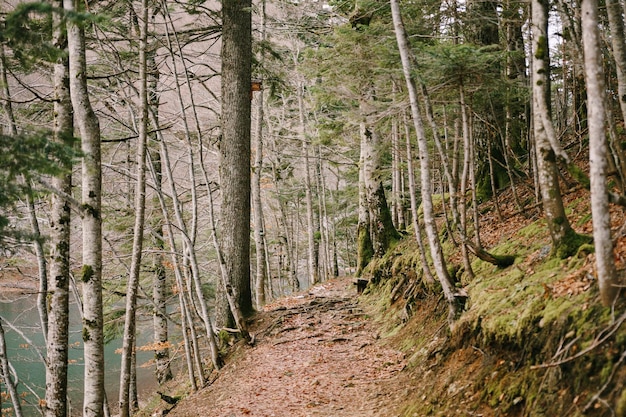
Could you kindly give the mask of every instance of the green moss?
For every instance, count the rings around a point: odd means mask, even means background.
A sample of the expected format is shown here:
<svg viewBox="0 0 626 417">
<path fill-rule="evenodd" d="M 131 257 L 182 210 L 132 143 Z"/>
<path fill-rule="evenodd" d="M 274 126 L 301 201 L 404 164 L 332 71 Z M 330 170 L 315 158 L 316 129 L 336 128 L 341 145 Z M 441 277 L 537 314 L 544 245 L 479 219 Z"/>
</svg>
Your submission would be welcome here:
<svg viewBox="0 0 626 417">
<path fill-rule="evenodd" d="M 87 342 L 90 341 L 90 337 L 91 338 L 89 330 L 85 327 L 83 327 L 82 332 L 82 338 L 83 342 Z"/>
<path fill-rule="evenodd" d="M 567 165 L 567 169 L 571 176 L 583 187 L 588 190 L 590 189 L 590 181 L 589 177 L 581 168 L 574 164 L 572 163 Z"/>
<path fill-rule="evenodd" d="M 547 57 L 547 44 L 548 46 L 547 40 L 545 36 L 540 36 L 536 43 L 536 47 L 535 58 L 539 59 L 540 60 L 545 60 Z"/>
<path fill-rule="evenodd" d="M 85 283 L 87 283 L 92 279 L 94 275 L 94 271 L 92 266 L 90 265 L 83 265 L 81 272 L 81 281 Z"/>
<path fill-rule="evenodd" d="M 577 253 L 578 250 L 582 245 L 591 243 L 593 239 L 589 236 L 576 233 L 573 229 L 568 229 L 565 235 L 560 242 L 556 242 L 551 253 L 558 258 L 564 259 L 573 255 Z"/>
</svg>

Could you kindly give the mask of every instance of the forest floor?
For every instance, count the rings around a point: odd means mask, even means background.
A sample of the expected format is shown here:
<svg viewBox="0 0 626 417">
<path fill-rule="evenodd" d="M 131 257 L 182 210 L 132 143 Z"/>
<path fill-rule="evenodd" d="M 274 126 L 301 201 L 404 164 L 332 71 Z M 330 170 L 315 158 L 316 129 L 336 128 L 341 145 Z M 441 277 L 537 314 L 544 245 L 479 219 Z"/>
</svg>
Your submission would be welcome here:
<svg viewBox="0 0 626 417">
<path fill-rule="evenodd" d="M 399 407 L 409 394 L 412 382 L 407 373 L 399 372 L 407 366 L 404 354 L 385 343 L 371 317 L 357 299 L 356 289 L 351 278 L 338 278 L 269 305 L 256 316 L 251 328 L 256 338 L 254 347 L 239 345 L 212 384 L 181 402 L 167 414 L 175 417 L 192 416 L 235 417 L 243 416 L 282 417 L 314 416 L 337 417 L 395 416 Z"/>
</svg>

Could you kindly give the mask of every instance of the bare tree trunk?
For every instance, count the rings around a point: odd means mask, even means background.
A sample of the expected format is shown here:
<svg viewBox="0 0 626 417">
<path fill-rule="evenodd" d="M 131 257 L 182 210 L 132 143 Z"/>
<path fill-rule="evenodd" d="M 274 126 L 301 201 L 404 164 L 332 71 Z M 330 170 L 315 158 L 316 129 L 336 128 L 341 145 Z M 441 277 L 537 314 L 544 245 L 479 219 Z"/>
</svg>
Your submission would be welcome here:
<svg viewBox="0 0 626 417">
<path fill-rule="evenodd" d="M 129 417 L 132 412 L 130 393 L 133 357 L 135 353 L 136 335 L 136 303 L 139 284 L 142 256 L 145 215 L 146 183 L 146 156 L 148 120 L 147 57 L 146 59 L 147 36 L 148 4 L 147 0 L 142 0 L 139 19 L 139 98 L 140 114 L 136 161 L 135 217 L 131 263 L 126 293 L 126 309 L 121 360 L 119 399 L 120 417 Z"/>
<path fill-rule="evenodd" d="M 193 391 L 198 389 L 193 365 L 198 363 L 198 359 L 193 353 L 197 344 L 197 340 L 190 336 L 191 328 L 193 325 L 187 299 L 187 292 L 183 281 L 178 259 L 177 247 L 174 237 L 174 231 L 168 215 L 167 208 L 163 194 L 160 189 L 160 187 L 156 187 L 157 196 L 163 213 L 165 234 L 168 238 L 176 285 L 178 292 L 179 306 L 181 318 L 181 332 L 183 336 L 186 362 L 189 380 Z M 154 169 L 156 164 L 150 164 L 151 172 L 154 182 L 160 181 L 160 174 Z M 167 148 L 161 143 L 161 152 L 166 160 L 166 164 L 170 164 L 167 160 Z M 160 143 L 164 139 L 160 138 Z M 202 372 L 199 376 L 202 377 Z"/>
<path fill-rule="evenodd" d="M 415 238 L 417 242 L 425 280 L 428 284 L 436 282 L 429 265 L 423 240 L 421 227 L 419 221 L 417 198 L 417 188 L 415 182 L 415 175 L 413 163 L 413 148 L 411 143 L 410 128 L 406 120 L 404 123 L 405 127 L 406 145 L 407 167 L 409 183 L 409 188 L 411 211 Z"/>
<path fill-rule="evenodd" d="M 170 366 L 170 359 L 167 312 L 167 276 L 164 264 L 165 258 L 163 253 L 165 249 L 163 221 L 164 217 L 160 208 L 159 197 L 162 193 L 163 174 L 160 151 L 157 146 L 155 150 L 148 147 L 148 155 L 150 162 L 150 169 L 153 175 L 155 194 L 152 199 L 152 208 L 155 212 L 148 216 L 151 230 L 150 239 L 154 252 L 152 257 L 153 279 L 153 300 L 154 304 L 153 317 L 154 341 L 157 347 L 154 354 L 155 362 L 155 375 L 159 384 L 163 384 L 172 379 L 173 375 Z M 154 46 L 147 51 L 148 93 L 149 114 L 152 118 L 154 128 L 158 131 L 158 111 L 159 99 L 157 91 L 157 86 L 159 74 L 155 59 L 155 48 Z M 156 132 L 148 136 L 155 144 L 157 140 Z"/>
<path fill-rule="evenodd" d="M 460 222 L 459 229 L 463 245 L 465 246 L 468 240 L 467 233 L 467 186 L 470 167 L 470 163 L 471 143 L 469 123 L 465 98 L 465 92 L 462 84 L 459 89 L 460 105 L 462 126 L 463 144 L 463 165 L 462 169 L 459 193 L 459 206 Z M 462 251 L 465 270 L 469 279 L 474 279 L 474 274 L 468 254 L 467 250 Z"/>
<path fill-rule="evenodd" d="M 261 179 L 263 168 L 263 130 L 264 108 L 264 92 L 260 91 L 257 98 L 256 105 L 257 112 L 256 117 L 254 151 L 254 164 L 252 170 L 251 187 L 252 209 L 253 214 L 256 268 L 255 290 L 256 308 L 260 310 L 266 302 L 266 296 L 265 289 L 269 271 L 266 267 L 266 255 L 263 207 L 261 195 Z M 266 0 L 262 0 L 261 9 L 261 42 L 266 42 Z M 265 55 L 262 51 L 260 58 L 260 65 L 264 66 Z"/>
<path fill-rule="evenodd" d="M 533 32 L 532 51 L 533 78 L 532 78 L 534 138 L 536 147 L 537 173 L 544 210 L 553 245 L 552 253 L 563 258 L 571 255 L 578 248 L 580 241 L 571 227 L 565 213 L 559 183 L 557 159 L 569 164 L 569 159 L 558 141 L 551 121 L 548 97 L 549 89 L 549 56 L 547 27 L 548 29 L 548 11 L 547 4 L 539 0 L 533 0 L 531 4 L 532 12 L 532 28 Z"/>
<path fill-rule="evenodd" d="M 445 296 L 449 309 L 448 321 L 451 327 L 460 315 L 467 296 L 456 289 L 448 273 L 437 231 L 437 227 L 434 218 L 432 202 L 432 193 L 430 175 L 430 164 L 426 136 L 424 130 L 418 106 L 416 83 L 413 78 L 407 37 L 400 12 L 400 8 L 397 0 L 390 0 L 395 32 L 410 99 L 412 115 L 417 135 L 420 158 L 422 199 L 425 227 L 428 237 L 434 266 Z"/>
<path fill-rule="evenodd" d="M 49 417 L 66 417 L 68 413 L 67 395 L 68 385 L 68 373 L 69 308 L 71 208 L 70 203 L 56 194 L 51 195 L 49 272 L 48 319 L 48 330 L 46 350 L 46 386 L 44 416 Z M 61 56 L 54 64 L 54 129 L 55 141 L 70 144 L 73 136 L 73 118 L 69 87 L 69 64 L 66 56 Z M 52 185 L 66 195 L 72 195 L 72 180 L 71 167 L 67 166 L 68 172 L 52 178 Z M 53 35 L 53 43 L 58 50 L 63 51 L 67 49 L 67 41 L 64 29 L 60 24 L 60 18 L 54 14 L 55 28 Z M 62 8 L 62 0 L 56 2 L 57 7 Z"/>
<path fill-rule="evenodd" d="M 297 88 L 298 101 L 300 120 L 302 135 L 302 146 L 304 170 L 305 192 L 307 228 L 307 239 L 308 245 L 307 249 L 308 261 L 309 285 L 311 286 L 319 282 L 318 260 L 316 246 L 315 233 L 317 228 L 315 224 L 312 191 L 312 185 L 310 169 L 310 147 L 306 129 L 306 120 L 304 110 L 304 101 L 303 92 L 304 86 L 300 83 Z"/>
<path fill-rule="evenodd" d="M 71 100 L 82 142 L 82 188 L 83 264 L 81 278 L 83 289 L 84 314 L 83 325 L 84 359 L 84 388 L 83 417 L 99 417 L 103 415 L 104 407 L 104 375 L 102 277 L 101 169 L 100 129 L 98 120 L 92 108 L 87 87 L 87 72 L 85 54 L 85 41 L 84 30 L 78 23 L 68 19 L 67 28 L 69 59 L 69 72 Z M 64 0 L 64 9 L 71 14 L 78 11 L 73 0 Z"/>
<path fill-rule="evenodd" d="M 605 78 L 601 53 L 598 12 L 598 0 L 584 0 L 581 5 L 585 72 L 587 89 L 589 137 L 591 196 L 591 204 L 594 242 L 596 257 L 596 267 L 602 303 L 606 306 L 613 305 L 619 293 L 617 275 L 615 267 L 611 234 L 607 182 L 607 143 L 605 130 L 606 96 Z M 619 103 L 624 105 L 622 96 Z M 626 90 L 622 89 L 622 93 L 626 94 Z"/>
<path fill-rule="evenodd" d="M 11 368 L 8 361 L 4 330 L 2 325 L 2 321 L 0 318 L 0 370 L 2 373 L 3 381 L 11 399 L 12 404 L 15 417 L 22 417 L 23 415 L 21 405 L 21 400 L 16 389 L 16 385 L 11 376 Z"/>
<path fill-rule="evenodd" d="M 221 246 L 223 253 L 227 282 L 226 293 L 232 294 L 241 317 L 246 317 L 253 312 L 250 278 L 250 138 L 251 106 L 250 102 L 251 86 L 251 60 L 252 56 L 251 41 L 251 0 L 234 0 L 222 3 L 223 28 L 222 33 L 222 86 L 221 90 L 222 106 L 222 139 L 220 145 L 220 184 L 222 193 L 221 218 Z M 228 322 L 218 322 L 218 326 L 227 328 Z"/>
</svg>

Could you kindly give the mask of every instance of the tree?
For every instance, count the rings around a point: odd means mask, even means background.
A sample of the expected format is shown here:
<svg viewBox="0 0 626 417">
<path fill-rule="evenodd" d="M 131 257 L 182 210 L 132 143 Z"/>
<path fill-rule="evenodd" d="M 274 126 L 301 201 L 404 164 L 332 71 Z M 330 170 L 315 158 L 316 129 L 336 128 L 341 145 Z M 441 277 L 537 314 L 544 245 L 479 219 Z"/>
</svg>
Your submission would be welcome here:
<svg viewBox="0 0 626 417">
<path fill-rule="evenodd" d="M 602 303 L 606 306 L 610 306 L 614 303 L 619 292 L 613 252 L 613 243 L 611 235 L 607 180 L 607 143 L 605 129 L 606 99 L 606 89 L 600 45 L 600 37 L 597 0 L 584 0 L 581 5 L 583 40 L 585 77 L 587 88 L 587 105 L 589 134 L 591 205 L 593 228 L 593 234 L 596 257 L 596 267 Z M 621 14 L 617 17 L 622 20 Z"/>
<path fill-rule="evenodd" d="M 548 37 L 548 12 L 547 3 L 539 0 L 533 0 L 531 4 L 532 14 L 532 57 L 533 129 L 536 153 L 538 177 L 544 211 L 552 241 L 552 253 L 559 257 L 564 258 L 573 254 L 584 240 L 572 229 L 565 212 L 561 195 L 557 162 L 569 164 L 570 160 L 558 140 L 552 122 L 549 102 L 550 80 L 550 63 Z"/>
<path fill-rule="evenodd" d="M 50 256 L 49 289 L 50 293 L 48 304 L 49 309 L 47 347 L 45 413 L 46 417 L 67 417 L 67 377 L 69 326 L 69 294 L 70 272 L 70 231 L 71 209 L 69 201 L 63 197 L 53 194 L 50 227 Z M 61 143 L 71 143 L 73 138 L 73 119 L 72 106 L 69 91 L 69 64 L 66 56 L 61 55 L 54 64 L 54 112 L 55 116 L 54 125 L 55 140 Z M 52 41 L 59 50 L 66 50 L 67 44 L 64 28 L 64 20 L 54 13 L 55 27 Z M 72 179 L 70 170 L 52 178 L 52 185 L 66 195 L 71 195 Z M 62 1 L 59 0 L 57 6 L 62 10 Z"/>
<path fill-rule="evenodd" d="M 430 166 L 428 150 L 425 134 L 418 105 L 418 100 L 416 84 L 412 74 L 412 66 L 408 41 L 401 14 L 399 5 L 397 0 L 391 0 L 391 8 L 394 25 L 394 29 L 401 58 L 404 76 L 409 94 L 411 113 L 417 134 L 421 174 L 422 203 L 424 216 L 424 222 L 435 270 L 449 308 L 448 321 L 451 327 L 459 316 L 465 303 L 467 296 L 456 289 L 447 271 L 433 213 L 432 188 L 430 177 Z"/>
<path fill-rule="evenodd" d="M 245 316 L 253 311 L 250 280 L 250 158 L 251 154 L 250 143 L 251 105 L 250 101 L 251 87 L 251 60 L 252 56 L 251 41 L 251 0 L 233 0 L 222 3 L 222 15 L 223 23 L 221 56 L 222 60 L 221 82 L 222 114 L 221 121 L 222 135 L 219 147 L 220 153 L 220 181 L 222 201 L 221 210 L 221 236 L 222 248 L 228 282 L 223 290 L 225 296 L 231 295 L 236 303 L 236 308 Z M 230 311 L 224 311 L 222 306 L 222 311 L 217 313 L 218 325 L 228 327 Z"/>
<path fill-rule="evenodd" d="M 135 221 L 133 231 L 133 237 L 132 256 L 126 294 L 126 309 L 122 350 L 120 379 L 119 404 L 121 417 L 129 417 L 132 412 L 131 397 L 130 392 L 133 357 L 135 353 L 136 325 L 136 307 L 142 257 L 146 202 L 146 161 L 148 132 L 148 91 L 147 54 L 148 4 L 147 0 L 142 0 L 139 17 L 139 101 L 140 119 L 138 125 L 139 129 L 137 143 L 135 205 Z"/>
<path fill-rule="evenodd" d="M 83 292 L 83 328 L 82 335 L 84 346 L 84 388 L 83 417 L 98 417 L 103 415 L 104 407 L 104 347 L 103 324 L 102 281 L 102 212 L 101 198 L 102 184 L 101 159 L 101 142 L 99 121 L 92 108 L 87 85 L 87 72 L 85 46 L 84 22 L 75 18 L 67 20 L 67 29 L 69 65 L 70 95 L 76 121 L 81 136 L 82 164 L 82 203 L 83 253 L 81 277 Z M 63 0 L 64 9 L 71 16 L 75 16 L 79 5 L 72 0 Z"/>
</svg>

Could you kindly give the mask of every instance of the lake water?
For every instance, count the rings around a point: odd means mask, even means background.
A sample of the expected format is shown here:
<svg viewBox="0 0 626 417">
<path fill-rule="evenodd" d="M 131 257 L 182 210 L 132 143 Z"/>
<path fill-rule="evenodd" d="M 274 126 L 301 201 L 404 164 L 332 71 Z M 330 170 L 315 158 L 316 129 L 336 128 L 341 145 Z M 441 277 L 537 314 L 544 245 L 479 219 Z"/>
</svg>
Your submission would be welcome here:
<svg viewBox="0 0 626 417">
<path fill-rule="evenodd" d="M 45 398 L 45 368 L 38 355 L 37 350 L 45 357 L 44 341 L 39 322 L 39 316 L 36 306 L 36 294 L 26 296 L 17 296 L 0 300 L 0 315 L 20 330 L 31 342 L 25 341 L 23 337 L 3 322 L 6 340 L 8 358 L 18 374 L 20 384 L 18 388 L 23 398 L 23 411 L 25 416 L 41 416 L 38 408 L 39 398 Z M 83 379 L 84 364 L 83 359 L 81 321 L 78 312 L 74 305 L 71 312 L 69 364 L 69 397 L 73 415 L 82 415 Z M 115 340 L 105 346 L 105 388 L 111 409 L 116 408 L 119 388 L 119 374 L 121 355 L 115 352 L 121 347 L 121 340 Z M 157 386 L 153 365 L 146 365 L 153 357 L 153 352 L 138 352 L 137 362 L 138 366 L 137 372 L 138 384 L 140 388 L 140 401 L 143 394 L 155 390 Z M 2 383 L 2 405 L 3 411 L 0 415 L 10 415 L 5 410 L 11 407 L 10 399 L 4 395 L 6 389 Z M 138 339 L 138 345 L 148 342 L 150 335 L 149 321 Z M 35 397 L 23 384 L 30 386 L 40 397 Z"/>
</svg>

